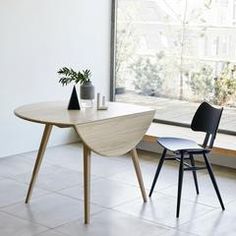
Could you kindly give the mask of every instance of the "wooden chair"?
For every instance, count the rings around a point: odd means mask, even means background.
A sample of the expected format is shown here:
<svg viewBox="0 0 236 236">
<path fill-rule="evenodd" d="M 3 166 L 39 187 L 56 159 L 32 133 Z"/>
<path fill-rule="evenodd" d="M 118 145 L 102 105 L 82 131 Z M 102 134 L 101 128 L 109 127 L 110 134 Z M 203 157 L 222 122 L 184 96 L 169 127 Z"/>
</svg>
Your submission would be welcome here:
<svg viewBox="0 0 236 236">
<path fill-rule="evenodd" d="M 178 219 L 180 210 L 181 197 L 183 178 L 184 171 L 192 171 L 196 189 L 197 194 L 199 194 L 199 191 L 196 171 L 198 170 L 207 169 L 216 192 L 219 201 L 223 211 L 225 209 L 224 206 L 211 165 L 208 159 L 207 155 L 212 149 L 217 132 L 219 124 L 223 110 L 223 108 L 218 109 L 213 107 L 209 104 L 207 102 L 203 102 L 199 107 L 196 112 L 193 118 L 191 125 L 191 129 L 194 131 L 198 131 L 206 133 L 202 146 L 191 140 L 179 138 L 169 137 L 163 137 L 158 139 L 157 141 L 164 149 L 161 157 L 154 177 L 149 195 L 151 197 L 161 169 L 163 164 L 164 160 L 176 160 L 180 162 L 179 167 L 177 206 L 176 216 Z M 202 155 L 205 162 L 205 166 L 201 167 L 195 166 L 194 155 Z M 170 151 L 174 153 L 175 157 L 166 158 L 166 151 Z M 184 161 L 188 159 L 188 162 Z"/>
</svg>

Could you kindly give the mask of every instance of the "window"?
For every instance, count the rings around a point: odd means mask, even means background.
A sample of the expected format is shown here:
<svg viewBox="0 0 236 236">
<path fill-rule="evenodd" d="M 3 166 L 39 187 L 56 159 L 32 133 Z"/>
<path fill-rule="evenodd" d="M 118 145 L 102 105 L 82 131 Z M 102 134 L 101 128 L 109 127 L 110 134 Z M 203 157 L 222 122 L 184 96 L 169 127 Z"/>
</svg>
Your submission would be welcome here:
<svg viewBox="0 0 236 236">
<path fill-rule="evenodd" d="M 165 122 L 184 124 L 189 124 L 196 109 L 203 100 L 208 101 L 216 105 L 225 106 L 220 129 L 230 131 L 236 131 L 236 49 L 235 0 L 117 0 L 116 17 L 115 74 L 115 100 L 152 106 L 157 110 L 155 119 Z"/>
</svg>

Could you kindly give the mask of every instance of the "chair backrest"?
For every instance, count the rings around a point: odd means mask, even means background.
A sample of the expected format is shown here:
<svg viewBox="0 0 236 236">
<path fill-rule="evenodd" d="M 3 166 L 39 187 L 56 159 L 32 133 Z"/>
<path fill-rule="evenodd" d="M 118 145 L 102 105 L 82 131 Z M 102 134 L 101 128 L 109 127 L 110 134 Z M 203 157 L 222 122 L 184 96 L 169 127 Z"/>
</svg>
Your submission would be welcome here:
<svg viewBox="0 0 236 236">
<path fill-rule="evenodd" d="M 216 108 L 212 106 L 206 102 L 203 102 L 198 108 L 192 120 L 191 127 L 192 131 L 198 131 L 205 132 L 206 134 L 203 144 L 204 149 L 205 148 L 207 147 L 212 148 L 213 146 L 216 135 L 220 121 L 223 110 L 223 108 Z M 210 139 L 210 144 L 209 142 Z"/>
</svg>

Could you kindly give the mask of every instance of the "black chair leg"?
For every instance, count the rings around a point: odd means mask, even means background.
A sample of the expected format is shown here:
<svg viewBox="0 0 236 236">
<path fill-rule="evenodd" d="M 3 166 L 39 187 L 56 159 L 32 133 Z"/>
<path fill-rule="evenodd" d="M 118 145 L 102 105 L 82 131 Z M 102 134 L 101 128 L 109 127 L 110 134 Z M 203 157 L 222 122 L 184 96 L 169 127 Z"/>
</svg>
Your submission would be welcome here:
<svg viewBox="0 0 236 236">
<path fill-rule="evenodd" d="M 197 176 L 196 170 L 192 170 L 194 181 L 197 195 L 198 193 L 199 195 L 199 189 L 198 185 Z M 189 154 L 190 159 L 192 167 L 195 167 L 195 161 L 193 157 L 193 154 Z"/>
<path fill-rule="evenodd" d="M 211 179 L 217 195 L 219 201 L 223 211 L 224 209 L 225 211 L 225 208 L 220 194 L 219 189 L 217 185 L 217 184 L 212 168 L 210 163 L 209 162 L 207 157 L 205 153 L 203 153 L 203 155 L 206 165 L 207 168 Z"/>
<path fill-rule="evenodd" d="M 157 181 L 159 174 L 163 164 L 167 150 L 165 149 L 164 149 L 158 165 L 154 178 L 152 184 L 151 189 L 149 193 L 149 197 L 151 197 L 152 194 L 155 187 L 155 185 Z"/>
<path fill-rule="evenodd" d="M 183 182 L 184 166 L 184 155 L 182 152 L 181 155 L 179 168 L 179 172 L 178 187 L 177 205 L 177 208 L 176 217 L 179 218 L 180 206 L 181 201 L 182 187 Z"/>
</svg>

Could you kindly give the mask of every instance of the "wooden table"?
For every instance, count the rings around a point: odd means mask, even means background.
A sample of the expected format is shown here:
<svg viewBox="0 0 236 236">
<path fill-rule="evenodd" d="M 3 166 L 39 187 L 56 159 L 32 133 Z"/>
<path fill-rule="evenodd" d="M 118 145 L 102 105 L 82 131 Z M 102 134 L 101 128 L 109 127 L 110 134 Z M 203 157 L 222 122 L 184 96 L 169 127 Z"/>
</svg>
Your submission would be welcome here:
<svg viewBox="0 0 236 236">
<path fill-rule="evenodd" d="M 104 156 L 119 156 L 129 152 L 131 152 L 134 166 L 141 191 L 144 202 L 148 201 L 147 200 L 137 153 L 135 146 L 140 142 L 151 123 L 154 116 L 155 111 L 149 108 L 135 105 L 114 102 L 110 102 L 108 110 L 101 110 L 99 111 L 95 108 L 86 108 L 79 110 L 67 110 L 67 102 L 45 102 L 22 106 L 18 108 L 14 111 L 15 115 L 23 119 L 33 122 L 44 124 L 45 126 L 34 167 L 25 203 L 29 203 L 33 189 L 40 167 L 53 125 L 54 126 L 64 128 L 73 127 L 83 142 L 83 152 L 84 164 L 83 168 L 84 178 L 84 220 L 85 224 L 90 222 L 90 168 L 91 151 Z"/>
</svg>

